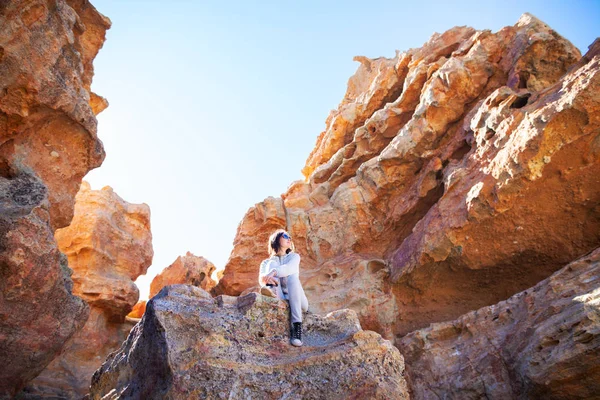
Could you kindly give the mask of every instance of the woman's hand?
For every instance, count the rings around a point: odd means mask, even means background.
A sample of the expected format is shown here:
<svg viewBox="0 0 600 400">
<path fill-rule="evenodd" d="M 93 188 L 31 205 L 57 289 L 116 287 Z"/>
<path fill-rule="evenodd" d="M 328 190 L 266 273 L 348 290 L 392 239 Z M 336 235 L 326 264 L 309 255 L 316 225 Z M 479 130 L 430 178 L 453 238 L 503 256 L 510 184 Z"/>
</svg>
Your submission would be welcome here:
<svg viewBox="0 0 600 400">
<path fill-rule="evenodd" d="M 274 277 L 276 273 L 275 269 L 268 274 L 262 277 L 262 283 L 265 284 L 269 284 L 278 285 L 278 280 L 275 278 Z"/>
<path fill-rule="evenodd" d="M 271 284 L 277 286 L 278 286 L 278 280 L 272 277 L 268 277 L 266 280 L 266 284 Z"/>
<path fill-rule="evenodd" d="M 276 272 L 277 271 L 273 270 L 266 275 L 265 276 L 265 284 L 269 284 L 278 285 L 278 279 L 275 278 Z"/>
</svg>

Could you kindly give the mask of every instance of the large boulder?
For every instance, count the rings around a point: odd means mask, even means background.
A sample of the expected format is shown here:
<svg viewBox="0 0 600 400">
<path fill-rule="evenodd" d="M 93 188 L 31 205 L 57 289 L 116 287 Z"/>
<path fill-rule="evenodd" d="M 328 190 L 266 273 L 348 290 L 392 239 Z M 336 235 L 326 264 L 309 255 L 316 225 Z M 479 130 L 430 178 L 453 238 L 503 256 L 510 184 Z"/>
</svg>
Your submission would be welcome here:
<svg viewBox="0 0 600 400">
<path fill-rule="evenodd" d="M 328 399 L 407 399 L 408 395 L 403 375 L 403 360 L 398 350 L 376 333 L 362 330 L 355 313 L 350 310 L 341 310 L 325 316 L 307 315 L 304 322 L 304 346 L 298 349 L 289 344 L 289 311 L 286 303 L 254 293 L 239 298 L 224 296 L 214 298 L 202 289 L 193 286 L 173 285 L 165 288 L 148 302 L 146 313 L 120 349 L 109 357 L 102 367 L 94 374 L 90 395 L 91 399 L 123 398 L 138 399 L 184 399 L 195 398 L 240 399 L 254 398 L 269 399 L 293 398 Z"/>
<path fill-rule="evenodd" d="M 387 61 L 360 58 L 361 66 L 348 85 L 348 93 L 318 140 L 305 168 L 306 181 L 293 182 L 281 198 L 269 198 L 251 208 L 241 221 L 228 264 L 213 293 L 236 295 L 257 284 L 258 265 L 266 255 L 264 237 L 280 226 L 290 231 L 302 259 L 300 275 L 311 304 L 322 313 L 342 306 L 356 310 L 362 323 L 391 339 L 438 321 L 451 320 L 471 310 L 497 303 L 553 274 L 561 266 L 600 245 L 600 153 L 598 149 L 600 58 L 593 49 L 585 57 L 570 43 L 531 14 L 524 14 L 514 26 L 506 27 L 495 33 L 460 26 L 434 36 L 420 48 L 408 50 Z M 353 288 L 343 293 L 344 285 Z"/>
<path fill-rule="evenodd" d="M 436 323 L 427 328 L 410 333 L 400 340 L 399 344 L 407 364 L 407 374 L 413 397 L 420 399 L 479 399 L 483 398 L 498 399 L 598 399 L 600 392 L 600 248 L 588 255 L 569 264 L 542 282 L 495 305 L 470 312 L 451 322 Z"/>
<path fill-rule="evenodd" d="M 115 193 L 109 185 L 99 190 L 91 190 L 90 185 L 84 181 L 76 198 L 75 217 L 68 227 L 57 230 L 55 235 L 60 249 L 68 257 L 69 265 L 73 270 L 74 293 L 93 306 L 100 308 L 110 317 L 117 321 L 122 321 L 138 301 L 139 291 L 134 282 L 139 276 L 145 274 L 152 262 L 153 255 L 152 238 L 150 223 L 150 210 L 148 205 L 128 203 Z"/>
<path fill-rule="evenodd" d="M 108 186 L 100 190 L 92 190 L 87 182 L 83 182 L 76 198 L 74 218 L 68 227 L 57 230 L 55 235 L 61 251 L 67 255 L 69 265 L 73 272 L 73 293 L 84 299 L 90 307 L 90 315 L 83 328 L 68 341 L 62 353 L 52 361 L 40 375 L 28 384 L 21 394 L 21 398 L 43 398 L 79 399 L 88 392 L 92 376 L 109 354 L 117 349 L 126 338 L 133 325 L 124 319 L 139 299 L 139 291 L 133 281 L 140 275 L 145 274 L 152 262 L 153 252 L 150 225 L 150 208 L 145 204 L 132 204 L 123 200 Z"/>
<path fill-rule="evenodd" d="M 84 174 L 101 164 L 104 158 L 103 146 L 96 134 L 96 114 L 106 107 L 106 101 L 89 91 L 93 74 L 92 62 L 103 43 L 110 22 L 85 0 L 59 0 L 50 2 L 39 0 L 10 0 L 0 2 L 0 200 L 0 363 L 0 398 L 13 395 L 44 368 L 61 350 L 64 344 L 86 320 L 88 312 L 85 302 L 70 293 L 72 284 L 66 259 L 59 252 L 54 239 L 54 230 L 69 225 L 73 215 L 74 199 Z"/>
<path fill-rule="evenodd" d="M 150 298 L 156 295 L 165 286 L 176 284 L 186 284 L 199 287 L 205 290 L 210 291 L 217 283 L 212 279 L 212 275 L 216 268 L 212 263 L 203 257 L 195 256 L 191 252 L 187 252 L 185 256 L 180 256 L 169 266 L 155 276 L 151 283 L 149 295 Z"/>
</svg>

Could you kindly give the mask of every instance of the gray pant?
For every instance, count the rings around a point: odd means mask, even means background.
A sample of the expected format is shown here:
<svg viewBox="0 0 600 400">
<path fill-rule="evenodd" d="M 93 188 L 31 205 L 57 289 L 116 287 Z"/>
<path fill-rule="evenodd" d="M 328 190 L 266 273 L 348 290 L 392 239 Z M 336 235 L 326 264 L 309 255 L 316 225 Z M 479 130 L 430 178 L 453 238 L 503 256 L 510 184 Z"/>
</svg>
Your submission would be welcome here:
<svg viewBox="0 0 600 400">
<path fill-rule="evenodd" d="M 308 310 L 308 301 L 299 278 L 299 274 L 292 274 L 287 277 L 287 286 L 288 292 L 287 296 L 282 293 L 281 286 L 277 286 L 277 294 L 280 299 L 284 299 L 289 301 L 289 303 L 291 314 L 291 322 L 302 322 L 302 312 Z"/>
</svg>

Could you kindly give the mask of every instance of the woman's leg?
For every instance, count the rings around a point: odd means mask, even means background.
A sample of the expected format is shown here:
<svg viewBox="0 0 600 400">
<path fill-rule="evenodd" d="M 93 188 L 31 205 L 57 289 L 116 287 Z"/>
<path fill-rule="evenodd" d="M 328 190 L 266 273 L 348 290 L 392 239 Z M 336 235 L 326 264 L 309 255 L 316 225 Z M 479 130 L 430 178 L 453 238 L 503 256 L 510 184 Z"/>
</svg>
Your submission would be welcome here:
<svg viewBox="0 0 600 400">
<path fill-rule="evenodd" d="M 289 302 L 291 313 L 291 322 L 302 322 L 302 311 L 308 311 L 308 301 L 300 281 L 297 273 L 292 275 L 288 276 L 287 285 L 288 283 L 288 290 Z"/>
</svg>

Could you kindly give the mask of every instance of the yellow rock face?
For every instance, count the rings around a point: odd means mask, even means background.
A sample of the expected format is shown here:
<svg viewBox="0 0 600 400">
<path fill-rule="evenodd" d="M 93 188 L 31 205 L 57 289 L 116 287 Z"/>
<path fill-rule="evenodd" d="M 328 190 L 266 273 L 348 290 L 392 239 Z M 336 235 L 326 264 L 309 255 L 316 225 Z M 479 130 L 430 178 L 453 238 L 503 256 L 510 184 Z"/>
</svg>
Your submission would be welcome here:
<svg viewBox="0 0 600 400">
<path fill-rule="evenodd" d="M 109 315 L 122 320 L 131 310 L 138 300 L 139 291 L 134 283 L 138 276 L 145 274 L 152 261 L 153 253 L 150 226 L 150 208 L 144 204 L 131 204 L 122 199 L 109 187 L 105 187 L 101 190 L 91 190 L 88 182 L 83 182 L 76 198 L 75 215 L 72 222 L 68 227 L 57 230 L 55 236 L 61 251 L 68 256 L 69 266 L 73 271 L 73 293 L 87 301 L 90 305 L 101 308 Z"/>
</svg>

